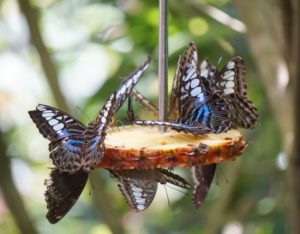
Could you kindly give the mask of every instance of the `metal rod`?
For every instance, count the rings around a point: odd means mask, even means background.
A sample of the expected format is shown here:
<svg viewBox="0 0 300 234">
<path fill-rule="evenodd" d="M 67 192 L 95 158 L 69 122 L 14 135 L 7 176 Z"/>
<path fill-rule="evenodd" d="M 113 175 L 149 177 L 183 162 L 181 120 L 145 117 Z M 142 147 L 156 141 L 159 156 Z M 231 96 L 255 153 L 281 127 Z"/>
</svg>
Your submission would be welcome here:
<svg viewBox="0 0 300 234">
<path fill-rule="evenodd" d="M 168 73 L 167 75 L 168 69 L 168 0 L 159 0 L 159 53 L 158 64 L 159 68 L 158 75 L 159 78 L 158 87 L 159 92 L 158 97 L 159 116 L 159 120 L 162 121 L 166 120 L 167 99 L 168 81 Z M 164 127 L 162 126 L 161 125 L 160 130 L 162 132 L 164 131 Z"/>
</svg>

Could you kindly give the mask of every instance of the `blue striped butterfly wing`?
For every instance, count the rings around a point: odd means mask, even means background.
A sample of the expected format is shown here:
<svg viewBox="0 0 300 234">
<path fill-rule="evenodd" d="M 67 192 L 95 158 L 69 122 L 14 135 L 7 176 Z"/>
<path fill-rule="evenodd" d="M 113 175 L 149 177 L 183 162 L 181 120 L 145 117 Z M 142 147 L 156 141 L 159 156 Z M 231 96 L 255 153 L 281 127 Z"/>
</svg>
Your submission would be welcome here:
<svg viewBox="0 0 300 234">
<path fill-rule="evenodd" d="M 230 112 L 229 105 L 225 99 L 219 94 L 214 91 L 209 80 L 205 79 L 200 75 L 195 66 L 187 64 L 185 68 L 183 76 L 182 81 L 180 97 L 182 112 L 180 122 L 191 125 L 200 124 L 205 126 L 209 128 L 213 132 L 219 133 L 220 132 L 224 132 L 228 130 L 232 127 L 230 119 Z"/>
<path fill-rule="evenodd" d="M 35 111 L 29 111 L 29 115 L 36 125 L 43 137 L 51 141 L 56 141 L 61 139 L 67 137 L 74 135 L 81 135 L 85 129 L 85 127 L 82 123 L 66 113 L 56 108 L 41 104 L 38 104 Z"/>
<path fill-rule="evenodd" d="M 82 158 L 81 149 L 83 144 L 84 132 L 86 128 L 82 123 L 66 113 L 55 108 L 45 105 L 40 104 L 36 108 L 36 110 L 29 111 L 29 115 L 36 125 L 42 135 L 47 139 L 51 141 L 49 145 L 50 157 L 57 168 L 61 171 L 71 172 L 76 172 L 81 167 L 82 163 Z"/>
<path fill-rule="evenodd" d="M 114 115 L 119 109 L 128 97 L 132 90 L 146 70 L 149 67 L 151 60 L 149 57 L 148 59 L 143 65 L 139 67 L 133 72 L 126 77 L 122 82 L 119 88 L 112 94 L 103 107 L 97 117 L 94 121 L 90 123 L 85 133 L 84 145 L 83 147 L 84 163 L 84 167 L 88 168 L 92 167 L 100 162 L 103 156 L 104 146 L 104 141 L 107 129 L 111 123 Z"/>
<path fill-rule="evenodd" d="M 45 197 L 48 211 L 46 216 L 50 223 L 54 224 L 61 220 L 68 212 L 71 209 L 78 199 L 81 193 L 84 188 L 88 178 L 88 173 L 82 169 L 74 173 L 64 172 L 59 171 L 56 167 L 51 171 L 49 179 L 45 180 L 45 185 L 48 187 L 45 193 Z"/>
</svg>

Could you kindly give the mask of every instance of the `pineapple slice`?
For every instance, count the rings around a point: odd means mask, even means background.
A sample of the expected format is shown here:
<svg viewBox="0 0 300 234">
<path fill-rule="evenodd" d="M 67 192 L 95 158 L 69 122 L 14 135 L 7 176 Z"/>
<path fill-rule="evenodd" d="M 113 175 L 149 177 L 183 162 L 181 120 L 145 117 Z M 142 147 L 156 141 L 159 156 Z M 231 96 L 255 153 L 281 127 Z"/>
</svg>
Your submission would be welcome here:
<svg viewBox="0 0 300 234">
<path fill-rule="evenodd" d="M 234 159 L 241 154 L 247 145 L 241 134 L 238 130 L 231 130 L 225 133 L 217 134 L 210 134 L 199 136 L 195 136 L 191 134 L 181 133 L 171 130 L 160 133 L 158 127 L 152 127 L 129 125 L 131 126 L 117 127 L 111 128 L 107 133 L 105 141 L 105 150 L 103 158 L 99 164 L 94 166 L 96 168 L 104 168 L 114 170 L 137 169 L 171 168 L 180 167 L 190 167 L 196 165 L 201 165 L 217 163 Z"/>
</svg>

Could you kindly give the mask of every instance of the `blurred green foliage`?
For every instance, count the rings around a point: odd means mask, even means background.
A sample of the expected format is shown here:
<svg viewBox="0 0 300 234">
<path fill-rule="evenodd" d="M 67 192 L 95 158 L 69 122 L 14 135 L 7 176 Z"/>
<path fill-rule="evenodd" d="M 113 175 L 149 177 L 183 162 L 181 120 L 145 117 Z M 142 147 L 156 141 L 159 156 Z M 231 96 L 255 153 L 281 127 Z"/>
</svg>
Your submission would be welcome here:
<svg viewBox="0 0 300 234">
<path fill-rule="evenodd" d="M 103 169 L 97 171 L 104 179 L 103 190 L 112 198 L 108 201 L 122 217 L 121 221 L 128 233 L 185 233 L 192 234 L 205 233 L 208 223 L 214 223 L 214 219 L 221 221 L 220 233 L 252 233 L 256 234 L 287 233 L 287 220 L 285 199 L 287 186 L 283 178 L 286 162 L 285 156 L 281 152 L 281 139 L 264 94 L 264 90 L 246 41 L 245 36 L 217 22 L 185 1 L 169 1 L 169 80 L 171 84 L 178 57 L 190 41 L 195 41 L 198 45 L 201 58 L 208 58 L 215 64 L 222 58 L 218 66 L 222 67 L 228 59 L 236 55 L 242 56 L 246 62 L 247 70 L 247 79 L 250 97 L 258 108 L 260 115 L 260 123 L 257 129 L 245 132 L 249 145 L 243 156 L 234 161 L 220 166 L 207 200 L 201 209 L 197 210 L 191 204 L 191 192 L 180 193 L 171 188 L 166 187 L 171 204 L 169 208 L 163 188 L 159 193 L 151 207 L 140 215 L 132 213 L 117 188 L 116 184 Z M 120 79 L 145 61 L 147 54 L 154 58 L 151 67 L 137 87 L 156 104 L 157 98 L 158 12 L 158 1 L 120 0 L 116 1 L 78 0 L 35 0 L 30 2 L 40 11 L 40 28 L 45 41 L 58 69 L 62 91 L 66 96 L 74 115 L 86 123 L 93 118 L 113 90 L 118 86 Z M 50 225 L 45 218 L 46 208 L 43 196 L 44 188 L 43 181 L 47 176 L 51 163 L 47 155 L 47 141 L 40 136 L 24 110 L 32 108 L 39 102 L 52 105 L 54 101 L 45 81 L 36 52 L 30 44 L 29 37 L 17 40 L 18 34 L 11 29 L 11 17 L 16 17 L 20 31 L 28 35 L 25 23 L 13 0 L 0 1 L 2 32 L 12 34 L 7 36 L 0 35 L 0 45 L 1 57 L 8 53 L 21 60 L 41 82 L 37 85 L 32 79 L 28 81 L 30 86 L 41 85 L 43 92 L 18 90 L 28 97 L 27 103 L 14 101 L 10 97 L 10 89 L 5 86 L 8 96 L 0 95 L 0 110 L 8 112 L 1 119 L 1 129 L 7 133 L 10 153 L 14 157 L 13 164 L 16 169 L 15 178 L 30 215 L 41 233 L 77 233 L 102 234 L 110 233 L 110 229 L 103 220 L 101 214 L 92 203 L 93 186 L 88 186 L 71 212 L 57 225 Z M 105 75 L 100 82 L 93 83 L 92 91 L 87 94 L 76 95 L 76 88 L 80 94 L 90 82 L 75 84 L 79 80 L 72 77 L 74 66 L 84 82 L 91 70 L 105 71 Z M 0 204 L 0 233 L 18 233 L 9 211 L 5 207 L 2 200 Z M 215 6 L 235 17 L 235 10 L 230 0 L 206 0 L 201 2 Z M 232 193 L 224 205 L 220 202 L 226 187 L 233 183 Z M 118 119 L 126 124 L 126 104 L 118 114 Z M 138 106 L 134 107 L 143 118 L 148 118 L 147 113 Z M 98 58 L 91 53 L 100 50 L 104 55 Z M 225 206 L 221 213 L 216 213 L 218 206 Z M 76 87 L 71 96 L 69 84 Z M 229 232 L 230 228 L 236 228 L 237 232 Z M 182 172 L 188 177 L 188 169 Z M 4 66 L 0 59 L 0 66 Z M 31 183 L 26 183 L 27 178 Z M 84 114 L 77 107 L 83 110 Z"/>
</svg>

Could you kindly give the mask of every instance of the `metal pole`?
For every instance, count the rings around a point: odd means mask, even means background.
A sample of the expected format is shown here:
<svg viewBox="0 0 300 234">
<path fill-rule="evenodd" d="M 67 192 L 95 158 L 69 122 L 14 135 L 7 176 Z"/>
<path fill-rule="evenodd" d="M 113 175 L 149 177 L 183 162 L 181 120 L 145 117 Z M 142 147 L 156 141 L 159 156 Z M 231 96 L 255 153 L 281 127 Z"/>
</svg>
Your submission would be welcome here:
<svg viewBox="0 0 300 234">
<path fill-rule="evenodd" d="M 167 75 L 168 69 L 168 0 L 159 0 L 159 53 L 158 64 L 159 68 L 158 75 L 159 79 L 158 88 L 159 92 L 158 97 L 159 116 L 159 120 L 162 121 L 166 120 L 167 99 L 168 81 L 168 73 Z M 164 129 L 162 126 L 159 130 L 163 133 Z"/>
</svg>

